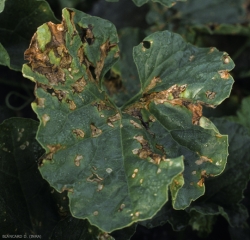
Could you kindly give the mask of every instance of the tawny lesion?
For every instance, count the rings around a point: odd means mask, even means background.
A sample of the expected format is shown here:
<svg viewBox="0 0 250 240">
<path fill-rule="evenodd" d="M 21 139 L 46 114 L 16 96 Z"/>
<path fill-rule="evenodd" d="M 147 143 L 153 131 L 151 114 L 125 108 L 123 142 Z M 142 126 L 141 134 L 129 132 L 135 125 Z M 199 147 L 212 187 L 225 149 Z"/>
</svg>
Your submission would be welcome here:
<svg viewBox="0 0 250 240">
<path fill-rule="evenodd" d="M 93 137 L 97 137 L 101 135 L 102 134 L 102 130 L 98 128 L 92 123 L 90 124 L 91 132 L 91 136 Z"/>
<path fill-rule="evenodd" d="M 155 164 L 160 164 L 161 161 L 165 161 L 166 160 L 166 156 L 164 153 L 163 155 L 153 152 L 150 146 L 148 141 L 141 135 L 136 135 L 138 136 L 134 136 L 134 139 L 138 141 L 141 145 L 141 148 L 139 149 L 133 149 L 132 152 L 133 154 L 138 155 L 139 158 L 144 159 L 148 159 L 150 163 L 151 162 Z"/>
</svg>

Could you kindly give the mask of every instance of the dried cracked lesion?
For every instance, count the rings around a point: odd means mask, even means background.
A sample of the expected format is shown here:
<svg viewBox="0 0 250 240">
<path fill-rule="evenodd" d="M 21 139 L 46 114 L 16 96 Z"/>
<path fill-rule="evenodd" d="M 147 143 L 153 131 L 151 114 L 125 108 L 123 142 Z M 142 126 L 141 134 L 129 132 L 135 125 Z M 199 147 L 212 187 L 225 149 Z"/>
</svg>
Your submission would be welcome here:
<svg viewBox="0 0 250 240">
<path fill-rule="evenodd" d="M 140 149 L 134 149 L 133 148 L 132 153 L 139 156 L 139 158 L 144 159 L 149 159 L 149 161 L 155 164 L 160 164 L 161 161 L 165 161 L 166 160 L 166 156 L 155 153 L 151 150 L 150 146 L 147 140 L 145 140 L 143 136 L 139 135 L 138 136 L 134 136 L 134 139 L 138 141 L 141 145 L 142 148 Z"/>
<path fill-rule="evenodd" d="M 93 137 L 97 137 L 101 135 L 102 134 L 102 130 L 98 128 L 92 123 L 90 126 L 91 130 L 91 136 Z"/>
<path fill-rule="evenodd" d="M 50 86 L 58 85 L 59 83 L 63 84 L 65 81 L 65 77 L 64 68 L 69 68 L 72 61 L 72 58 L 68 52 L 65 43 L 65 34 L 67 27 L 64 21 L 60 24 L 55 24 L 51 22 L 46 23 L 51 35 L 51 39 L 46 45 L 44 51 L 40 47 L 37 32 L 33 36 L 29 48 L 24 52 L 25 60 L 29 61 L 28 65 L 30 66 L 32 70 L 41 74 L 45 76 L 48 80 Z M 60 59 L 59 64 L 52 63 L 52 61 L 50 58 L 51 52 L 55 57 Z"/>
<path fill-rule="evenodd" d="M 90 24 L 89 23 L 87 28 L 84 28 L 80 27 L 81 31 L 80 38 L 81 36 L 81 40 L 82 42 L 86 42 L 90 45 L 92 45 L 94 43 L 95 39 L 94 35 L 92 29 L 93 31 L 93 26 Z"/>
<path fill-rule="evenodd" d="M 115 44 L 110 43 L 110 42 L 108 39 L 105 43 L 100 46 L 100 52 L 101 52 L 100 56 L 100 60 L 98 61 L 96 66 L 95 69 L 96 80 L 100 81 L 100 76 L 103 68 L 104 66 L 105 60 L 108 54 L 108 53 L 112 48 L 117 46 L 116 42 Z M 116 58 L 120 57 L 119 56 L 119 53 L 118 55 L 113 56 Z"/>
<path fill-rule="evenodd" d="M 100 177 L 97 173 L 93 172 L 92 173 L 87 179 L 87 182 L 97 183 L 97 192 L 99 192 L 103 190 L 104 186 L 103 182 L 104 178 Z"/>
<path fill-rule="evenodd" d="M 45 104 L 44 106 L 45 102 L 45 98 L 37 98 L 36 101 L 38 107 L 44 108 Z"/>
<path fill-rule="evenodd" d="M 204 186 L 205 178 L 208 178 L 208 173 L 207 175 L 206 170 L 202 170 L 201 173 L 201 177 L 199 181 L 198 180 L 197 184 L 199 187 L 203 187 Z"/>
<path fill-rule="evenodd" d="M 97 102 L 94 102 L 92 105 L 96 107 L 97 107 L 97 108 L 99 112 L 105 110 L 111 110 L 112 109 L 111 106 L 108 105 L 108 101 L 106 99 L 105 101 L 101 100 Z"/>
<path fill-rule="evenodd" d="M 75 166 L 79 167 L 80 166 L 80 162 L 83 158 L 83 156 L 81 155 L 77 155 L 74 160 L 74 162 Z"/>
<path fill-rule="evenodd" d="M 205 156 L 200 156 L 200 158 L 194 162 L 198 165 L 204 164 L 202 163 L 207 162 L 213 163 L 213 160 Z"/>
<path fill-rule="evenodd" d="M 45 127 L 47 123 L 50 119 L 49 115 L 47 114 L 43 114 L 42 117 L 43 126 Z"/>
<path fill-rule="evenodd" d="M 228 70 L 222 70 L 218 71 L 218 72 L 221 78 L 226 80 L 230 78 L 231 75 L 229 74 Z"/>
<path fill-rule="evenodd" d="M 83 77 L 79 79 L 72 85 L 73 91 L 74 92 L 81 93 L 84 89 L 87 84 L 87 83 Z"/>
<path fill-rule="evenodd" d="M 44 159 L 47 160 L 51 160 L 53 159 L 53 155 L 60 150 L 65 148 L 66 147 L 59 144 L 55 144 L 53 145 L 47 145 L 48 150 L 49 150 L 47 154 L 46 152 Z"/>
<path fill-rule="evenodd" d="M 150 82 L 148 86 L 147 86 L 143 92 L 146 93 L 150 91 L 152 89 L 158 84 L 156 83 L 160 83 L 161 81 L 162 80 L 158 77 L 154 77 Z"/>
<path fill-rule="evenodd" d="M 77 137 L 84 138 L 85 134 L 83 130 L 79 129 L 75 129 L 72 131 Z"/>
<path fill-rule="evenodd" d="M 113 123 L 120 120 L 121 119 L 121 115 L 118 113 L 116 114 L 115 115 L 108 118 L 107 123 L 109 126 L 114 127 L 114 124 Z"/>
<path fill-rule="evenodd" d="M 209 99 L 214 99 L 216 94 L 215 92 L 207 91 L 206 92 L 206 97 Z"/>
<path fill-rule="evenodd" d="M 169 89 L 158 92 L 154 92 L 150 94 L 144 94 L 144 95 L 140 100 L 140 101 L 133 104 L 126 108 L 124 111 L 126 113 L 141 120 L 141 109 L 149 109 L 149 105 L 152 101 L 153 102 L 157 105 L 158 104 L 171 103 L 169 104 L 183 106 L 190 110 L 192 113 L 192 122 L 194 125 L 198 125 L 199 121 L 202 116 L 202 104 L 200 103 L 193 103 L 190 101 L 186 99 L 181 98 L 180 95 L 182 93 L 186 90 L 187 86 L 187 84 L 181 85 L 179 86 L 176 84 L 169 88 Z M 154 116 L 152 122 L 156 120 L 155 119 Z"/>
<path fill-rule="evenodd" d="M 75 110 L 77 106 L 76 105 L 74 101 L 69 99 L 67 99 L 66 102 L 68 103 L 70 111 L 71 110 Z"/>
<path fill-rule="evenodd" d="M 135 128 L 142 129 L 142 126 L 140 124 L 133 120 L 130 120 L 130 122 Z"/>
</svg>

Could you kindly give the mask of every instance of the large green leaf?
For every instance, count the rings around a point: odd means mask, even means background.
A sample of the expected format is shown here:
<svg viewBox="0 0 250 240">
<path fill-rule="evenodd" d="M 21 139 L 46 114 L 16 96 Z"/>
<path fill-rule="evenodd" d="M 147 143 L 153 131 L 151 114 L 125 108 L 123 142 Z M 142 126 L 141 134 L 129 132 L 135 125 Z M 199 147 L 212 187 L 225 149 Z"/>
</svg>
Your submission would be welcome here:
<svg viewBox="0 0 250 240">
<path fill-rule="evenodd" d="M 24 54 L 30 63 L 23 66 L 23 75 L 36 82 L 36 102 L 32 105 L 40 120 L 37 138 L 45 149 L 47 154 L 41 165 L 40 171 L 45 179 L 59 191 L 67 190 L 70 200 L 70 206 L 73 216 L 80 218 L 87 218 L 91 223 L 108 232 L 127 226 L 140 220 L 151 218 L 168 201 L 168 185 L 172 193 L 174 208 L 183 209 L 204 193 L 204 178 L 219 175 L 224 169 L 227 156 L 227 137 L 220 134 L 214 125 L 202 115 L 202 105 L 215 106 L 219 104 L 229 95 L 233 81 L 228 72 L 234 65 L 228 55 L 214 48 L 206 49 L 197 48 L 184 42 L 180 36 L 169 32 L 155 33 L 148 37 L 138 46 L 134 48 L 134 59 L 138 69 L 141 83 L 141 90 L 137 95 L 121 108 L 116 107 L 106 93 L 101 90 L 101 79 L 116 61 L 118 56 L 117 38 L 115 29 L 110 22 L 71 9 L 63 9 L 63 23 L 57 25 L 50 23 L 42 25 L 32 39 L 30 47 Z M 183 155 L 184 156 L 185 172 L 183 173 Z"/>
<path fill-rule="evenodd" d="M 40 169 L 43 176 L 59 191 L 69 190 L 70 205 L 73 216 L 81 218 L 88 218 L 91 223 L 107 231 L 127 226 L 133 222 L 152 217 L 167 200 L 168 186 L 176 175 L 183 171 L 182 157 L 167 160 L 156 146 L 152 135 L 144 129 L 140 121 L 115 107 L 104 92 L 98 87 L 98 80 L 116 60 L 118 52 L 116 30 L 110 22 L 65 8 L 63 12 L 63 23 L 59 25 L 50 24 L 44 24 L 33 37 L 30 49 L 26 51 L 26 57 L 30 59 L 30 64 L 24 65 L 23 70 L 24 75 L 37 82 L 37 102 L 32 104 L 41 122 L 37 137 L 47 152 L 47 156 Z M 35 45 L 40 47 L 39 53 L 34 47 Z M 48 60 L 43 64 L 42 59 Z M 51 47 L 44 48 L 46 44 Z M 145 160 L 151 156 L 150 161 Z M 160 159 L 165 159 L 159 163 Z M 138 155 L 142 156 L 142 160 Z"/>
<path fill-rule="evenodd" d="M 177 1 L 179 1 L 184 2 L 188 0 L 152 0 L 152 2 L 158 2 L 162 4 L 163 5 L 168 6 L 166 7 L 171 7 L 175 5 Z M 148 0 L 131 0 L 139 7 L 147 3 L 148 2 L 150 1 Z M 107 0 L 105 1 L 112 2 L 117 2 L 120 0 Z"/>
<path fill-rule="evenodd" d="M 59 20 L 56 19 L 47 2 L 43 0 L 22 0 L 18 1 L 12 0 L 7 0 L 2 13 L 0 13 L 0 64 L 8 67 L 14 70 L 21 71 L 22 66 L 23 62 L 24 64 L 23 53 L 29 45 L 30 40 L 33 34 L 39 26 L 45 22 L 50 21 L 56 22 Z"/>
</svg>

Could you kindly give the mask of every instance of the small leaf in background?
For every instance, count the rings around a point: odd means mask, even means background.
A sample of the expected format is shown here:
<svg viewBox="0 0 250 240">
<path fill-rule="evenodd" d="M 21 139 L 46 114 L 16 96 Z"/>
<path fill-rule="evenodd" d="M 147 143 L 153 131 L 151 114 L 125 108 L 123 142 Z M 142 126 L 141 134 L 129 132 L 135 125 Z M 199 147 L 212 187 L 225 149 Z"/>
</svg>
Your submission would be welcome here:
<svg viewBox="0 0 250 240">
<path fill-rule="evenodd" d="M 171 201 L 168 201 L 157 213 L 152 219 L 146 220 L 142 222 L 139 222 L 139 224 L 151 229 L 155 227 L 162 226 L 168 222 L 170 223 L 174 231 L 181 231 L 185 229 L 188 225 L 189 220 L 190 218 L 188 213 L 184 210 L 174 210 L 172 206 Z"/>
<path fill-rule="evenodd" d="M 168 187 L 174 177 L 183 171 L 183 156 L 165 159 L 165 155 L 158 148 L 151 133 L 145 130 L 141 122 L 126 112 L 121 112 L 100 88 L 100 81 L 106 72 L 116 61 L 118 56 L 117 35 L 114 27 L 110 22 L 70 9 L 63 9 L 63 22 L 58 25 L 50 23 L 42 25 L 32 39 L 30 47 L 25 53 L 26 58 L 30 60 L 29 64 L 24 65 L 23 70 L 24 76 L 36 81 L 37 87 L 36 93 L 37 101 L 32 105 L 41 122 L 38 132 L 37 138 L 46 150 L 46 156 L 40 168 L 43 177 L 48 180 L 51 185 L 61 192 L 65 190 L 69 191 L 70 207 L 72 215 L 79 218 L 86 218 L 94 225 L 107 232 L 128 226 L 137 221 L 152 217 L 168 199 Z"/>
<path fill-rule="evenodd" d="M 194 216 L 197 216 L 205 219 L 210 218 L 214 220 L 216 219 L 211 216 L 222 215 L 227 220 L 232 228 L 240 229 L 245 232 L 247 228 L 246 223 L 248 216 L 247 210 L 241 202 L 243 198 L 243 191 L 245 190 L 250 177 L 250 158 L 248 152 L 250 145 L 250 137 L 247 133 L 246 128 L 237 123 L 232 122 L 224 118 L 212 119 L 215 124 L 222 133 L 229 133 L 229 155 L 226 168 L 222 174 L 216 178 L 210 179 L 206 184 L 206 190 L 205 195 L 192 204 L 187 210 L 187 211 L 191 213 L 191 218 L 196 227 L 204 228 L 206 226 Z M 211 230 L 211 228 L 205 231 Z"/>
<path fill-rule="evenodd" d="M 1 43 L 0 44 L 0 65 L 6 66 L 10 66 L 10 58 L 8 53 Z"/>
<path fill-rule="evenodd" d="M 166 7 L 171 7 L 175 5 L 177 1 L 179 1 L 183 2 L 187 0 L 152 0 L 152 2 L 158 2 L 162 4 L 163 5 L 168 6 Z M 131 0 L 139 7 L 149 2 L 149 0 Z M 107 0 L 105 1 L 112 2 L 117 2 L 120 0 Z"/>
<path fill-rule="evenodd" d="M 250 97 L 247 97 L 242 100 L 242 101 L 240 109 L 237 112 L 237 116 L 235 116 L 229 117 L 229 119 L 238 123 L 239 123 L 248 129 L 248 133 L 250 134 L 250 102 Z"/>
<path fill-rule="evenodd" d="M 98 239 L 109 240 L 116 240 L 108 234 L 100 231 L 97 227 L 90 225 L 87 220 L 82 220 L 74 218 L 70 216 L 62 220 L 62 221 L 58 222 L 57 226 L 55 227 L 51 236 L 50 237 L 51 240 L 56 240 L 60 239 L 61 240 L 66 240 L 70 239 L 75 240 L 94 240 Z"/>
<path fill-rule="evenodd" d="M 120 240 L 130 240 L 130 239 L 134 234 L 136 232 L 137 224 L 134 224 L 130 226 L 113 232 L 110 235 L 115 238 L 113 239 Z"/>
<path fill-rule="evenodd" d="M 0 13 L 3 11 L 5 3 L 6 0 L 0 0 Z"/>
<path fill-rule="evenodd" d="M 37 27 L 46 22 L 50 21 L 57 22 L 58 20 L 56 19 L 47 2 L 42 0 L 23 0 L 19 1 L 13 0 L 7 0 L 3 10 L 0 14 L 0 64 L 7 66 L 12 69 L 17 71 L 21 71 L 22 65 L 24 62 L 23 54 L 29 45 L 30 40 Z"/>
<path fill-rule="evenodd" d="M 51 231 L 58 220 L 58 217 L 55 210 L 55 205 L 51 204 L 50 192 L 45 191 L 50 187 L 42 178 L 37 168 L 37 161 L 44 151 L 39 145 L 35 139 L 38 123 L 30 119 L 12 118 L 3 122 L 0 126 L 0 151 L 1 171 L 0 176 L 1 180 L 0 201 L 1 214 L 0 218 L 1 224 L 1 234 L 31 234 L 35 232 L 39 234 L 43 233 L 43 237 L 48 237 Z"/>
<path fill-rule="evenodd" d="M 213 26 L 210 31 L 216 30 L 217 26 L 220 27 L 220 24 L 238 24 L 234 27 L 239 27 L 240 23 L 244 23 L 249 21 L 247 13 L 247 1 L 245 0 L 233 1 L 235 0 L 211 0 L 206 2 L 198 0 L 193 0 L 191 1 L 187 1 L 183 3 L 177 3 L 173 8 L 169 9 L 167 7 L 163 7 L 159 4 L 151 4 L 151 9 L 148 14 L 147 19 L 148 23 L 162 28 L 170 27 L 176 30 L 181 27 L 185 25 L 194 26 Z M 223 12 L 220 11 L 223 9 Z"/>
</svg>

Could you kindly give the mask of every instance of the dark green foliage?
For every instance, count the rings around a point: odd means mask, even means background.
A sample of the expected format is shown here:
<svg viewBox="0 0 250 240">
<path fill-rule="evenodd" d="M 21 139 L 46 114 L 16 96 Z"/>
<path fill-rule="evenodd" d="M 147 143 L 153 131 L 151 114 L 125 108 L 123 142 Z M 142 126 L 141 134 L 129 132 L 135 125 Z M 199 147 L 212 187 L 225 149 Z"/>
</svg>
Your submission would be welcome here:
<svg viewBox="0 0 250 240">
<path fill-rule="evenodd" d="M 46 239 L 87 239 L 131 240 L 142 239 L 217 239 L 248 240 L 250 235 L 249 220 L 250 198 L 249 183 L 250 113 L 249 56 L 250 52 L 249 1 L 215 0 L 182 0 L 109 0 L 105 1 L 85 0 L 0 0 L 0 111 L 0 160 L 1 164 L 0 217 L 0 234 L 34 234 Z M 20 75 L 23 63 L 23 75 L 34 82 L 29 82 Z M 61 25 L 61 12 L 63 7 L 63 20 Z M 15 116 L 22 116 L 27 118 L 11 118 Z M 103 19 L 110 19 L 115 25 Z M 35 98 L 32 104 L 33 112 L 29 105 Z"/>
</svg>

